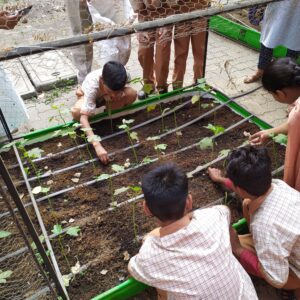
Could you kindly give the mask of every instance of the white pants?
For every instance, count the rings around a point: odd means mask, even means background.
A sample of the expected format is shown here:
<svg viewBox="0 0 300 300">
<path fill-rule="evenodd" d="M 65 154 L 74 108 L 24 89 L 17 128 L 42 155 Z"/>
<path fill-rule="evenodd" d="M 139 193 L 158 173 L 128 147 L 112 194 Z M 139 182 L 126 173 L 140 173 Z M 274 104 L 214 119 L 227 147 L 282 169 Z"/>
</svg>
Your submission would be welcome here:
<svg viewBox="0 0 300 300">
<path fill-rule="evenodd" d="M 72 31 L 75 36 L 86 32 L 93 23 L 116 24 L 124 25 L 129 18 L 131 13 L 129 0 L 91 0 L 87 6 L 84 0 L 65 0 Z M 129 58 L 131 49 L 130 36 L 124 36 L 126 37 L 115 38 L 95 43 L 99 48 L 100 56 L 101 65 L 110 60 L 118 61 L 124 65 L 127 63 Z M 73 61 L 78 71 L 78 83 L 81 84 L 85 78 L 87 74 L 91 72 L 93 56 L 93 44 L 88 44 L 75 47 L 72 50 Z"/>
</svg>

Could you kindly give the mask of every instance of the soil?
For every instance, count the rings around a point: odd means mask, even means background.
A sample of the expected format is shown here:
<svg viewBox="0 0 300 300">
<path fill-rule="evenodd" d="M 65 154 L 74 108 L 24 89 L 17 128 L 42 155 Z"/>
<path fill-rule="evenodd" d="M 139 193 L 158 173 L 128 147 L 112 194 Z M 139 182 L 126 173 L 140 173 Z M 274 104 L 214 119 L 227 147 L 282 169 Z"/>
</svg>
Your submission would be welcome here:
<svg viewBox="0 0 300 300">
<path fill-rule="evenodd" d="M 71 299 L 88 299 L 115 286 L 128 278 L 127 265 L 129 260 L 124 260 L 124 252 L 128 252 L 131 257 L 137 253 L 143 236 L 156 226 L 155 220 L 144 217 L 140 203 L 126 204 L 111 210 L 113 201 L 123 203 L 136 195 L 130 191 L 125 192 L 113 198 L 110 188 L 109 180 L 97 182 L 87 187 L 83 187 L 78 185 L 91 180 L 97 175 L 105 173 L 112 174 L 111 165 L 105 167 L 97 161 L 94 166 L 90 164 L 78 169 L 64 172 L 58 175 L 31 182 L 31 186 L 47 186 L 47 181 L 52 180 L 49 194 L 68 187 L 76 187 L 74 190 L 52 198 L 39 203 L 39 209 L 49 234 L 55 224 L 63 224 L 63 227 L 80 225 L 81 232 L 78 237 L 63 236 L 53 240 L 53 246 L 62 274 L 70 274 L 70 267 L 75 265 L 79 261 L 81 266 L 88 264 L 87 270 L 77 276 L 72 280 L 68 289 Z M 157 143 L 163 143 L 168 145 L 164 153 L 159 154 L 159 158 L 156 162 L 141 166 L 131 171 L 116 176 L 111 179 L 113 190 L 122 187 L 140 185 L 143 174 L 161 163 L 172 161 L 176 163 L 186 172 L 194 170 L 197 166 L 206 164 L 219 156 L 219 152 L 224 149 L 232 149 L 244 143 L 246 139 L 243 133 L 247 131 L 252 133 L 260 130 L 253 124 L 245 122 L 216 139 L 214 149 L 202 150 L 197 146 L 176 154 L 172 153 L 178 150 L 196 143 L 203 138 L 212 135 L 211 131 L 203 127 L 211 123 L 226 128 L 243 119 L 226 107 L 222 107 L 214 113 L 209 114 L 204 118 L 185 128 L 180 130 L 181 136 L 172 133 L 160 139 Z M 209 180 L 205 169 L 189 180 L 189 188 L 194 200 L 194 208 L 202 207 L 224 197 L 226 191 Z M 135 130 L 138 134 L 141 145 L 136 150 L 139 162 L 147 156 L 154 158 L 158 155 L 153 148 L 154 142 L 145 141 L 147 137 L 159 135 L 175 127 L 174 114 L 164 117 L 164 129 L 161 120 L 154 122 L 147 126 Z M 85 148 L 36 164 L 36 169 L 45 171 L 61 169 L 91 158 Z M 56 153 L 74 145 L 74 141 L 67 137 L 59 137 L 37 145 L 31 146 L 27 149 L 38 147 L 44 150 L 43 156 L 52 153 Z M 176 120 L 178 126 L 186 123 L 211 110 L 212 106 L 199 110 L 198 104 L 189 104 L 176 113 Z M 113 139 L 107 139 L 103 141 L 104 147 L 110 152 L 124 148 L 130 145 L 127 135 L 123 134 Z M 267 146 L 273 162 L 273 170 L 277 169 L 283 162 L 285 148 L 271 142 Z M 133 126 L 160 114 L 160 107 L 150 112 L 143 110 L 125 118 L 134 120 Z M 228 196 L 226 202 L 232 210 L 232 221 L 238 220 L 241 216 L 241 200 Z M 128 158 L 132 164 L 129 169 L 135 164 L 134 156 L 131 150 L 115 154 L 113 163 L 123 165 Z M 97 134 L 103 137 L 111 132 L 111 125 L 109 120 L 93 125 Z M 15 164 L 15 159 L 12 153 L 7 153 L 2 156 L 8 165 Z M 18 188 L 19 192 L 25 194 L 23 201 L 28 203 L 29 197 L 24 184 L 20 184 Z M 170 108 L 190 99 L 183 99 L 169 104 L 163 104 L 161 109 Z M 12 169 L 11 174 L 16 182 L 21 180 L 21 175 L 18 169 Z M 150 290 L 143 294 L 142 299 L 155 299 L 155 292 Z M 117 131 L 117 125 L 122 124 L 122 118 L 113 120 L 113 132 Z M 71 180 L 77 172 L 81 173 L 77 187 Z M 215 108 L 219 105 L 205 98 L 201 104 L 212 104 Z M 223 168 L 224 161 L 220 161 L 212 166 Z M 29 209 L 33 222 L 37 225 L 33 210 Z M 34 175 L 34 171 L 30 168 L 29 178 Z M 137 237 L 134 233 L 134 223 L 137 227 Z M 95 157 L 94 150 L 90 149 L 91 155 Z M 104 276 L 100 273 L 104 270 L 108 271 Z M 79 138 L 77 144 L 85 141 Z M 70 219 L 74 219 L 73 223 L 68 223 Z M 61 241 L 64 251 L 60 248 Z M 40 194 L 35 198 L 44 196 Z M 60 142 L 62 147 L 57 147 Z"/>
</svg>

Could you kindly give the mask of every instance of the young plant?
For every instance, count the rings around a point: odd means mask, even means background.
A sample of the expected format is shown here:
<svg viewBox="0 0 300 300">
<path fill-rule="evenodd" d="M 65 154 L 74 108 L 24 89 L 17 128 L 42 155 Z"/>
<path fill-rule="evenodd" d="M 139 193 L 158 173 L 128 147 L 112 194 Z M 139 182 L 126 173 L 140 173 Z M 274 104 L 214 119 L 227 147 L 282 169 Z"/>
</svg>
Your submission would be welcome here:
<svg viewBox="0 0 300 300">
<path fill-rule="evenodd" d="M 151 136 L 153 137 L 149 137 L 145 140 L 149 141 L 153 141 L 154 143 L 154 149 L 156 152 L 158 157 L 160 154 L 160 153 L 157 148 L 157 140 L 160 140 L 160 137 L 158 136 Z"/>
<path fill-rule="evenodd" d="M 138 165 L 138 159 L 137 154 L 135 150 L 133 141 L 136 140 L 137 142 L 139 141 L 137 132 L 131 131 L 130 129 L 130 125 L 128 125 L 134 122 L 134 120 L 132 119 L 128 120 L 124 119 L 122 121 L 123 124 L 118 126 L 119 129 L 125 130 L 125 133 L 126 131 L 128 137 L 131 144 L 131 148 L 136 162 Z"/>
<path fill-rule="evenodd" d="M 134 241 L 137 242 L 138 242 L 138 226 L 136 222 L 136 202 L 132 202 L 132 219 L 134 235 Z M 132 190 L 134 193 L 135 198 L 137 198 L 141 191 L 142 190 L 140 186 L 129 186 L 130 190 Z"/>
<path fill-rule="evenodd" d="M 201 108 L 201 103 L 200 98 L 201 100 L 200 94 L 196 94 L 198 95 L 194 95 L 191 99 L 191 103 L 194 105 L 194 104 L 198 103 L 198 109 L 200 112 Z"/>
<path fill-rule="evenodd" d="M 59 119 L 66 125 L 67 121 L 66 123 L 65 117 L 68 115 L 70 115 L 70 110 L 67 108 L 65 108 L 65 104 L 64 103 L 57 105 L 54 104 L 50 107 L 54 110 L 58 112 Z M 56 117 L 57 116 L 53 116 L 49 118 L 49 122 L 52 122 Z"/>
<path fill-rule="evenodd" d="M 153 148 L 157 151 L 158 155 L 158 156 L 163 155 L 166 153 L 164 152 L 166 149 L 168 145 L 166 144 L 159 144 L 157 145 Z"/>
<path fill-rule="evenodd" d="M 4 271 L 0 270 L 0 284 L 2 284 L 6 283 L 8 278 L 11 277 L 11 276 L 13 272 L 14 271 L 8 270 Z"/>
<path fill-rule="evenodd" d="M 213 139 L 212 137 L 206 137 L 202 139 L 201 139 L 198 144 L 201 150 L 211 149 L 212 151 L 214 150 L 214 146 Z"/>
<path fill-rule="evenodd" d="M 100 175 L 95 178 L 100 181 L 104 180 L 108 180 L 109 182 L 109 188 L 111 200 L 111 204 L 114 206 L 115 206 L 114 197 L 113 188 L 112 179 L 110 175 L 104 173 Z"/>
<path fill-rule="evenodd" d="M 212 131 L 214 135 L 215 136 L 219 134 L 220 133 L 221 133 L 225 132 L 225 128 L 221 126 L 209 124 L 206 126 L 203 127 L 206 128 Z"/>
</svg>

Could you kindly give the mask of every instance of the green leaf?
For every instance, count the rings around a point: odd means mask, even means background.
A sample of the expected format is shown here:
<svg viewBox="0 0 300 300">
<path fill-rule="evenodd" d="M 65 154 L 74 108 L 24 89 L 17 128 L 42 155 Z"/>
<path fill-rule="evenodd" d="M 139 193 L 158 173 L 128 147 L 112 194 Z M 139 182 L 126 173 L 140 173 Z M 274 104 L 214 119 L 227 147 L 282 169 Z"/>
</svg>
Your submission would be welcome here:
<svg viewBox="0 0 300 300">
<path fill-rule="evenodd" d="M 129 190 L 129 187 L 123 187 L 116 189 L 114 192 L 114 196 L 116 196 Z"/>
<path fill-rule="evenodd" d="M 7 237 L 11 235 L 11 232 L 0 230 L 0 239 L 3 238 Z"/>
<path fill-rule="evenodd" d="M 277 135 L 272 139 L 277 143 L 286 145 L 287 143 L 287 139 L 288 139 L 287 135 L 283 134 L 279 134 Z"/>
<path fill-rule="evenodd" d="M 153 85 L 151 84 L 144 84 L 143 89 L 143 90 L 146 94 L 150 94 L 153 90 Z"/>
<path fill-rule="evenodd" d="M 212 138 L 208 137 L 203 138 L 201 141 L 200 139 L 199 146 L 202 151 L 203 150 L 209 149 L 213 149 L 213 142 Z"/>
<path fill-rule="evenodd" d="M 229 149 L 224 149 L 220 151 L 218 156 L 225 156 L 225 157 L 229 155 L 227 154 L 229 154 L 231 150 Z"/>
<path fill-rule="evenodd" d="M 104 174 L 104 173 L 99 176 L 95 178 L 100 181 L 101 180 L 106 180 L 110 178 L 110 175 L 108 174 Z"/>
<path fill-rule="evenodd" d="M 119 125 L 118 128 L 121 129 L 126 130 L 130 128 L 125 124 L 121 124 L 123 125 Z"/>
<path fill-rule="evenodd" d="M 141 190 L 142 190 L 140 186 L 130 186 L 129 188 L 136 193 L 141 192 Z"/>
<path fill-rule="evenodd" d="M 201 104 L 201 108 L 205 109 L 209 107 L 210 105 L 211 107 L 211 104 L 203 103 L 205 104 Z"/>
<path fill-rule="evenodd" d="M 153 141 L 158 140 L 161 138 L 158 136 L 151 136 L 153 137 L 149 137 L 145 140 L 149 141 Z"/>
<path fill-rule="evenodd" d="M 51 230 L 52 233 L 58 235 L 62 233 L 62 225 L 58 224 L 56 224 L 52 227 L 54 228 Z"/>
<path fill-rule="evenodd" d="M 10 270 L 4 271 L 0 270 L 0 283 L 6 283 L 7 280 L 5 280 L 11 276 L 13 272 Z"/>
<path fill-rule="evenodd" d="M 166 150 L 166 149 L 168 145 L 166 144 L 159 144 L 155 146 L 154 149 L 157 150 Z"/>
<path fill-rule="evenodd" d="M 130 137 L 133 141 L 134 140 L 138 141 L 139 140 L 137 132 L 132 132 L 130 133 Z"/>
<path fill-rule="evenodd" d="M 147 164 L 151 163 L 152 162 L 156 160 L 149 158 L 151 157 L 146 156 L 148 157 L 145 157 L 142 161 L 142 163 Z"/>
<path fill-rule="evenodd" d="M 206 128 L 210 130 L 215 134 L 213 135 L 216 135 L 220 133 L 222 133 L 226 130 L 221 126 L 216 125 L 208 124 L 208 126 L 204 126 L 204 128 Z"/>
<path fill-rule="evenodd" d="M 147 111 L 148 113 L 156 109 L 156 104 L 151 105 L 147 106 Z"/>
<path fill-rule="evenodd" d="M 45 193 L 45 194 L 49 192 L 50 191 L 50 187 L 42 187 L 41 189 L 41 193 Z"/>
<path fill-rule="evenodd" d="M 122 119 L 122 123 L 125 124 L 130 124 L 134 122 L 134 119 L 128 119 L 130 120 Z"/>
<path fill-rule="evenodd" d="M 193 104 L 197 103 L 200 99 L 200 95 L 194 95 L 191 100 L 192 105 Z"/>
<path fill-rule="evenodd" d="M 69 236 L 77 237 L 79 234 L 81 230 L 79 226 L 73 226 L 75 227 L 71 227 L 67 230 L 66 234 L 71 235 Z"/>
<path fill-rule="evenodd" d="M 35 148 L 34 148 L 30 150 L 26 151 L 25 155 L 23 156 L 33 159 L 40 158 L 42 157 L 42 153 L 45 151 L 37 147 Z"/>
<path fill-rule="evenodd" d="M 89 143 L 96 142 L 101 142 L 101 140 L 102 140 L 100 136 L 96 135 L 91 135 L 93 136 L 89 136 L 88 135 L 87 140 Z"/>
<path fill-rule="evenodd" d="M 113 164 L 111 167 L 113 171 L 117 173 L 121 172 L 125 170 L 124 166 L 116 165 L 118 164 Z"/>
<path fill-rule="evenodd" d="M 41 186 L 37 186 L 33 188 L 32 191 L 33 194 L 38 194 L 42 191 L 42 187 Z"/>
</svg>

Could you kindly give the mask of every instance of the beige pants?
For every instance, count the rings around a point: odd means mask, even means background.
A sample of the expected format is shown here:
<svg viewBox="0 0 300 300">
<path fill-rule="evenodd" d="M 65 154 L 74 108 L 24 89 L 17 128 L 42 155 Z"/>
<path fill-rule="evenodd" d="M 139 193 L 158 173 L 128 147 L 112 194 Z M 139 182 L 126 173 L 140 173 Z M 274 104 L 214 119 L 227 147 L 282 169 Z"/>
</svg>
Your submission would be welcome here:
<svg viewBox="0 0 300 300">
<path fill-rule="evenodd" d="M 300 280 L 292 270 L 290 270 L 288 279 L 286 283 L 282 288 L 282 289 L 289 290 L 296 290 L 300 289 Z M 251 234 L 246 234 L 244 235 L 239 235 L 239 239 L 242 246 L 243 247 L 251 251 L 256 254 L 256 251 L 254 245 L 253 239 Z M 268 282 L 269 284 L 273 286 L 271 282 Z"/>
<path fill-rule="evenodd" d="M 152 85 L 153 89 L 155 88 L 155 82 L 158 89 L 162 89 L 167 88 L 167 81 L 169 70 L 169 65 L 171 49 L 172 35 L 172 27 L 167 27 L 167 33 L 162 41 L 159 37 L 159 29 L 152 31 L 148 32 L 149 40 L 146 42 L 140 40 L 139 45 L 138 54 L 138 58 L 141 66 L 143 70 L 143 77 L 144 83 Z"/>
<path fill-rule="evenodd" d="M 186 64 L 189 51 L 189 45 L 191 41 L 194 63 L 193 69 L 194 73 L 194 83 L 199 78 L 203 78 L 204 61 L 206 41 L 206 37 L 207 23 L 205 19 L 195 20 L 196 21 L 186 22 L 175 26 L 174 42 L 175 52 L 174 70 L 173 77 L 173 87 L 178 88 L 182 87 L 184 79 L 186 68 Z"/>
</svg>

